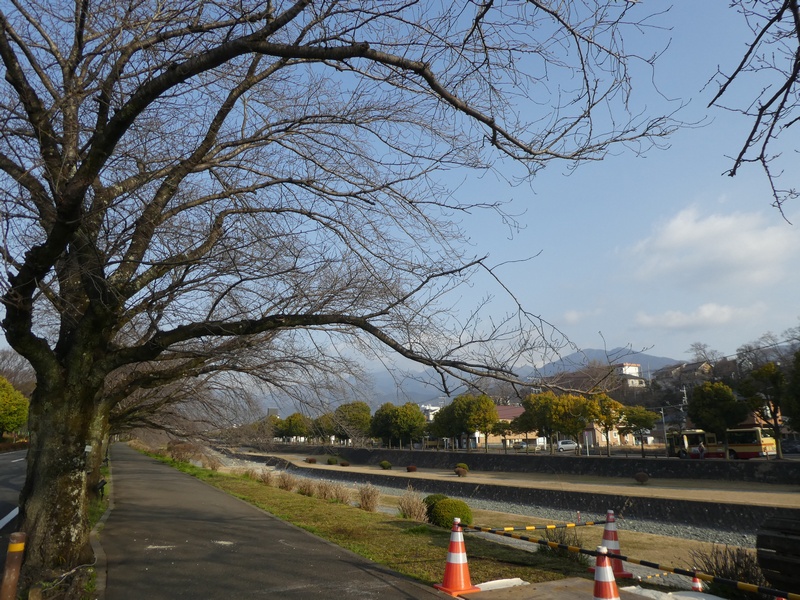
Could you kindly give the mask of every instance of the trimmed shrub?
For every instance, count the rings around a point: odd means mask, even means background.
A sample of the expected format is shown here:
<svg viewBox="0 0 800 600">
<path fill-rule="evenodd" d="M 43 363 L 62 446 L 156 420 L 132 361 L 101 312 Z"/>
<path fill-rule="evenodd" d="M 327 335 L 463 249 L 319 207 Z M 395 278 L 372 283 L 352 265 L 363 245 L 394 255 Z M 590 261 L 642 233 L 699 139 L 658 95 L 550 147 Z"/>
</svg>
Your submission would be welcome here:
<svg viewBox="0 0 800 600">
<path fill-rule="evenodd" d="M 406 468 L 407 472 L 415 472 L 417 471 L 417 467 L 414 465 L 408 465 Z"/>
<path fill-rule="evenodd" d="M 379 490 L 374 486 L 368 483 L 367 485 L 359 486 L 358 490 L 359 502 L 360 508 L 368 512 L 376 512 L 378 506 L 380 494 Z"/>
<path fill-rule="evenodd" d="M 466 477 L 468 473 L 468 471 L 467 470 L 460 467 L 456 467 L 453 472 L 459 477 Z"/>
<path fill-rule="evenodd" d="M 349 467 L 350 465 L 351 464 L 347 461 L 342 461 L 338 464 L 343 467 Z"/>
<path fill-rule="evenodd" d="M 426 496 L 423 501 L 429 509 L 435 504 L 441 500 L 449 498 L 446 494 L 436 493 Z"/>
<path fill-rule="evenodd" d="M 440 501 L 448 498 L 448 495 L 437 493 L 426 496 L 423 501 L 426 507 L 426 517 L 428 522 L 432 522 L 431 517 L 431 511 L 433 507 L 436 503 Z"/>
<path fill-rule="evenodd" d="M 407 519 L 421 522 L 425 522 L 427 517 L 427 506 L 419 494 L 414 491 L 411 485 L 408 485 L 406 492 L 400 498 L 398 504 L 398 510 L 401 517 Z"/>
<path fill-rule="evenodd" d="M 467 504 L 461 500 L 450 498 L 445 498 L 435 503 L 432 507 L 429 514 L 429 520 L 434 525 L 445 528 L 452 528 L 454 518 L 459 517 L 463 525 L 471 525 L 473 518 L 471 510 Z"/>
<path fill-rule="evenodd" d="M 454 467 L 456 468 L 460 468 L 468 472 L 469 470 L 469 468 L 467 464 L 463 463 L 459 463 Z"/>
<path fill-rule="evenodd" d="M 649 475 L 645 472 L 637 472 L 634 476 L 634 478 L 638 483 L 643 485 L 647 483 L 649 479 Z"/>
<path fill-rule="evenodd" d="M 329 457 L 327 460 L 327 464 L 330 465 L 337 465 L 338 463 L 338 459 L 335 457 Z"/>
<path fill-rule="evenodd" d="M 380 468 L 384 470 L 389 470 L 393 467 L 392 466 L 390 462 L 386 460 L 379 462 L 379 464 Z"/>
<path fill-rule="evenodd" d="M 315 464 L 317 463 L 317 459 L 312 457 L 309 457 L 305 459 L 305 462 L 309 464 Z"/>
</svg>

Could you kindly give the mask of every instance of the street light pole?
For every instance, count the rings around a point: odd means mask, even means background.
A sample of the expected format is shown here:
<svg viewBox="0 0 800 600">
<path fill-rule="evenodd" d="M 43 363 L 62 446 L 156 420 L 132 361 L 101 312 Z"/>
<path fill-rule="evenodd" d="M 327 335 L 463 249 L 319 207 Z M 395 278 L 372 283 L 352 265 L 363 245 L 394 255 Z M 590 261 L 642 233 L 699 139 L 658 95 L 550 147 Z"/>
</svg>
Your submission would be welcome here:
<svg viewBox="0 0 800 600">
<path fill-rule="evenodd" d="M 666 457 L 669 457 L 669 452 L 667 440 L 666 425 L 665 421 L 664 410 L 662 406 L 659 410 L 660 410 L 662 418 L 662 425 L 663 433 L 665 448 L 665 453 Z"/>
</svg>

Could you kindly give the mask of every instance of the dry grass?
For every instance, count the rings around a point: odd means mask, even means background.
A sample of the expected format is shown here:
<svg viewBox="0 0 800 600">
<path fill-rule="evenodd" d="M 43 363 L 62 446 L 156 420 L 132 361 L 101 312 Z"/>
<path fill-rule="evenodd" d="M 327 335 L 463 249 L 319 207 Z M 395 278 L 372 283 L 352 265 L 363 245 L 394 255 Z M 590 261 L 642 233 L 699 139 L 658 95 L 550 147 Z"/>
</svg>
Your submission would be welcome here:
<svg viewBox="0 0 800 600">
<path fill-rule="evenodd" d="M 288 491 L 293 491 L 297 487 L 298 483 L 298 478 L 292 474 L 286 471 L 280 471 L 277 476 L 277 487 L 283 490 Z"/>
<path fill-rule="evenodd" d="M 265 470 L 260 473 L 259 478 L 260 482 L 266 485 L 274 485 L 275 477 L 275 473 L 271 470 Z"/>
<path fill-rule="evenodd" d="M 422 498 L 422 495 L 414 491 L 410 483 L 405 492 L 400 498 L 398 502 L 398 510 L 401 517 L 418 522 L 426 522 L 427 516 L 427 507 Z"/>
<path fill-rule="evenodd" d="M 357 492 L 358 490 L 359 505 L 362 510 L 369 512 L 376 512 L 379 504 L 380 494 L 379 490 L 374 486 L 370 484 L 358 486 Z"/>
<path fill-rule="evenodd" d="M 318 497 L 318 486 L 317 481 L 306 478 L 299 478 L 297 483 L 296 490 L 300 494 L 311 497 Z"/>
</svg>

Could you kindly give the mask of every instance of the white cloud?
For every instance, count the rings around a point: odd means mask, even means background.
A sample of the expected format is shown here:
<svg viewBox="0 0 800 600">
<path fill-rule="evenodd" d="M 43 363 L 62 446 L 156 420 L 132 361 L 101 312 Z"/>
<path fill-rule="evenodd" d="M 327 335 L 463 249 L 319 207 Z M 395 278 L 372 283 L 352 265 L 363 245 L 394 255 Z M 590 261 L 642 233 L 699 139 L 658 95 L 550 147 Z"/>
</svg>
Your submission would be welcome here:
<svg viewBox="0 0 800 600">
<path fill-rule="evenodd" d="M 749 286 L 771 284 L 788 276 L 800 253 L 800 239 L 795 228 L 784 221 L 776 220 L 772 225 L 761 213 L 744 213 L 701 215 L 696 208 L 686 208 L 656 229 L 653 234 L 637 243 L 632 249 L 636 278 L 643 281 L 671 281 L 683 288 L 706 288 L 724 285 Z"/>
<path fill-rule="evenodd" d="M 672 330 L 694 330 L 712 327 L 718 327 L 722 325 L 740 323 L 744 319 L 752 319 L 764 314 L 765 306 L 762 302 L 749 307 L 738 307 L 709 303 L 704 303 L 689 313 L 679 310 L 669 310 L 659 314 L 648 314 L 644 312 L 639 312 L 635 319 L 637 325 L 644 327 Z"/>
<path fill-rule="evenodd" d="M 568 310 L 563 314 L 563 322 L 568 325 L 575 325 L 588 318 L 597 316 L 602 312 L 598 309 L 588 311 Z"/>
</svg>

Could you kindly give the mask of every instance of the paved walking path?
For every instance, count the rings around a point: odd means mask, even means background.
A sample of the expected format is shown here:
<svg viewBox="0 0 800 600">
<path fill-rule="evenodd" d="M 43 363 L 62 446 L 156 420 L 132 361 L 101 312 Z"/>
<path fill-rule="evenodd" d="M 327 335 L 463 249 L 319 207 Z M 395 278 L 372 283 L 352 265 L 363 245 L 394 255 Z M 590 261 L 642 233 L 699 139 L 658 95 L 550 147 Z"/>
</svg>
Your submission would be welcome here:
<svg viewBox="0 0 800 600">
<path fill-rule="evenodd" d="M 114 504 L 99 534 L 98 559 L 98 598 L 109 600 L 169 600 L 183 598 L 214 600 L 247 598 L 401 600 L 450 597 L 431 588 L 417 583 L 284 522 L 261 510 L 139 453 L 122 444 L 115 444 L 111 450 Z"/>
</svg>

